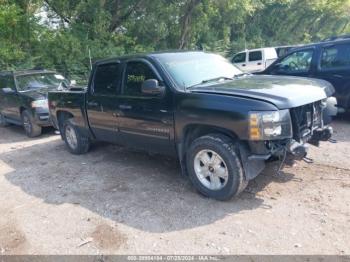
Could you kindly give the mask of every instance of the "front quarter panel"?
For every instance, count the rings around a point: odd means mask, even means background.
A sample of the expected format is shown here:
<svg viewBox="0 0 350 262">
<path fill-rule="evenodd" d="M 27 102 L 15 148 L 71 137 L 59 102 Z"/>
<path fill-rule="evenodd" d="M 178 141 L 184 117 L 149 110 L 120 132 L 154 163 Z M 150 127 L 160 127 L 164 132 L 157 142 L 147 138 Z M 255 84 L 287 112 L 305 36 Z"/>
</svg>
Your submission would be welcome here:
<svg viewBox="0 0 350 262">
<path fill-rule="evenodd" d="M 269 111 L 278 110 L 275 106 L 269 103 L 257 100 L 249 99 L 242 97 L 238 97 L 221 95 L 217 95 L 201 93 L 182 93 L 175 96 L 177 108 L 175 115 L 175 130 L 177 141 L 181 141 L 183 137 L 183 133 L 189 125 L 203 125 L 212 127 L 216 127 L 230 131 L 241 140 L 248 140 L 248 117 L 250 111 Z"/>
</svg>

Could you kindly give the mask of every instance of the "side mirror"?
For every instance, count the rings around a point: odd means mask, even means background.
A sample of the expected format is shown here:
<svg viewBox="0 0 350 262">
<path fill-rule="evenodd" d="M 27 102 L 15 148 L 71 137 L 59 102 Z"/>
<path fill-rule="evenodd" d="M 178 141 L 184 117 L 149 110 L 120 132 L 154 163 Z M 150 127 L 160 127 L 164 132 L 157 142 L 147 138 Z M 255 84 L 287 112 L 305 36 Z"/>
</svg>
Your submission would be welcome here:
<svg viewBox="0 0 350 262">
<path fill-rule="evenodd" d="M 77 81 L 75 80 L 71 80 L 70 83 L 70 85 L 75 86 L 77 83 Z"/>
<path fill-rule="evenodd" d="M 5 88 L 1 89 L 4 94 L 13 94 L 17 92 L 13 89 L 11 88 L 10 88 Z"/>
<path fill-rule="evenodd" d="M 159 86 L 159 84 L 158 80 L 154 79 L 149 79 L 145 81 L 144 81 L 142 85 L 142 93 L 152 95 L 159 95 L 163 93 L 164 92 L 164 88 L 163 86 Z"/>
</svg>

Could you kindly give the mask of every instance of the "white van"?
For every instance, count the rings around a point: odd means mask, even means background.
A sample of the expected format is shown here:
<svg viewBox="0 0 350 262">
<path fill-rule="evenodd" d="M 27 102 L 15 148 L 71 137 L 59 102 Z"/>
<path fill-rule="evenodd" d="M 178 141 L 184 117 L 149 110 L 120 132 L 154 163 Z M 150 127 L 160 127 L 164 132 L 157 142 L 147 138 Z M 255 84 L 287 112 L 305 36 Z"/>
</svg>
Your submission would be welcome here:
<svg viewBox="0 0 350 262">
<path fill-rule="evenodd" d="M 261 48 L 259 49 L 245 50 L 234 55 L 231 61 L 235 65 L 242 71 L 251 73 L 265 70 L 268 66 L 272 64 L 278 57 L 277 52 L 275 48 Z"/>
</svg>

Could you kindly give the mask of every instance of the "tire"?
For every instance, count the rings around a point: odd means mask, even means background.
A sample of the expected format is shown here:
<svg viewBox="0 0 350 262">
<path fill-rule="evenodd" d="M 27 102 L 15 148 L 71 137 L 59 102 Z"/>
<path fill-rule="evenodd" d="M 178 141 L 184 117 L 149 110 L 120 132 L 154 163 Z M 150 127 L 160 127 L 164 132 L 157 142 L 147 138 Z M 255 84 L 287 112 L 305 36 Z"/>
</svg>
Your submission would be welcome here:
<svg viewBox="0 0 350 262">
<path fill-rule="evenodd" d="M 27 136 L 30 138 L 32 138 L 40 136 L 42 133 L 42 127 L 36 124 L 34 119 L 32 115 L 26 110 L 25 109 L 22 113 L 22 120 L 23 126 Z"/>
<path fill-rule="evenodd" d="M 2 114 L 0 112 L 0 127 L 5 127 L 9 125 Z"/>
<path fill-rule="evenodd" d="M 223 135 L 217 134 L 211 134 L 198 138 L 191 144 L 186 156 L 187 167 L 189 176 L 194 186 L 201 194 L 214 199 L 223 201 L 231 199 L 241 193 L 247 185 L 244 175 L 244 172 L 238 152 L 237 145 L 229 138 Z"/>
<path fill-rule="evenodd" d="M 66 119 L 62 126 L 62 132 L 61 134 L 64 140 L 69 151 L 73 154 L 80 155 L 80 154 L 84 154 L 88 152 L 90 147 L 90 141 L 89 137 L 86 136 L 81 133 L 76 126 L 72 123 L 71 119 Z"/>
</svg>

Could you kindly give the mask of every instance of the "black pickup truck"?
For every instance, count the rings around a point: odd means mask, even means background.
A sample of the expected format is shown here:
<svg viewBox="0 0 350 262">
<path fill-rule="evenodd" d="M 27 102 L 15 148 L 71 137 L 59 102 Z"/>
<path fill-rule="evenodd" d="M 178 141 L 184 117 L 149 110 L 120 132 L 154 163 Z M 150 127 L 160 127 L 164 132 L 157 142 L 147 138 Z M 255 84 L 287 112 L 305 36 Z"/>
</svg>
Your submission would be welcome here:
<svg viewBox="0 0 350 262">
<path fill-rule="evenodd" d="M 133 148 L 176 156 L 179 160 L 184 174 L 188 174 L 195 187 L 204 195 L 220 200 L 226 200 L 240 193 L 251 179 L 255 178 L 264 169 L 267 162 L 274 162 L 281 167 L 286 159 L 294 160 L 303 159 L 307 153 L 307 143 L 318 145 L 319 141 L 326 141 L 332 136 L 332 128 L 324 124 L 322 115 L 326 105 L 327 96 L 331 96 L 334 91 L 329 82 L 292 77 L 245 75 L 221 56 L 202 52 L 169 52 L 116 58 L 96 62 L 91 75 L 88 89 L 83 91 L 62 91 L 49 93 L 49 108 L 53 123 L 60 131 L 69 151 L 75 154 L 87 153 L 92 140 L 106 141 Z"/>
</svg>

